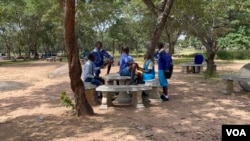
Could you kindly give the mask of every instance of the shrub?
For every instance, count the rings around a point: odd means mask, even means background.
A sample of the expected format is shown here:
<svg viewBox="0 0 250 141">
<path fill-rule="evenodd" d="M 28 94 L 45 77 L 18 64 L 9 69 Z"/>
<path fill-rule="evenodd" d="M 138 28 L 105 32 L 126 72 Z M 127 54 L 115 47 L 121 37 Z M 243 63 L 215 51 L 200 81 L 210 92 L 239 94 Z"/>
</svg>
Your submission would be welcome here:
<svg viewBox="0 0 250 141">
<path fill-rule="evenodd" d="M 75 106 L 72 101 L 68 96 L 64 90 L 61 94 L 60 101 L 61 99 L 61 104 L 66 107 L 71 107 L 73 112 L 75 110 Z"/>
<path fill-rule="evenodd" d="M 250 51 L 248 50 L 229 50 L 231 51 L 223 50 L 219 50 L 217 53 L 217 59 L 228 60 L 235 60 L 233 59 L 239 60 L 250 59 Z"/>
</svg>

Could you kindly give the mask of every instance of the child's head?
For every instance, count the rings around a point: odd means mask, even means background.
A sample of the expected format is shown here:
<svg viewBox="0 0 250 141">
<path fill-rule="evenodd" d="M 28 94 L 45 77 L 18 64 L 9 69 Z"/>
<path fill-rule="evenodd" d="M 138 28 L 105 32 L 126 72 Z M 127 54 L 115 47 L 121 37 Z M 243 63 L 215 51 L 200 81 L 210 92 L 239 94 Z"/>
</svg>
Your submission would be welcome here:
<svg viewBox="0 0 250 141">
<path fill-rule="evenodd" d="M 88 60 L 93 61 L 95 60 L 95 57 L 91 52 L 88 56 Z"/>
<path fill-rule="evenodd" d="M 157 46 L 159 50 L 163 48 L 164 46 L 165 45 L 161 42 L 159 42 L 158 41 Z"/>
<path fill-rule="evenodd" d="M 127 46 L 123 46 L 122 48 L 123 52 L 129 54 L 129 47 Z"/>
<path fill-rule="evenodd" d="M 147 52 L 146 54 L 145 52 L 144 58 L 147 59 L 147 60 L 151 58 L 153 56 L 151 54 Z"/>
<path fill-rule="evenodd" d="M 101 41 L 97 41 L 96 43 L 96 47 L 97 49 L 101 49 L 102 47 L 102 42 Z"/>
</svg>

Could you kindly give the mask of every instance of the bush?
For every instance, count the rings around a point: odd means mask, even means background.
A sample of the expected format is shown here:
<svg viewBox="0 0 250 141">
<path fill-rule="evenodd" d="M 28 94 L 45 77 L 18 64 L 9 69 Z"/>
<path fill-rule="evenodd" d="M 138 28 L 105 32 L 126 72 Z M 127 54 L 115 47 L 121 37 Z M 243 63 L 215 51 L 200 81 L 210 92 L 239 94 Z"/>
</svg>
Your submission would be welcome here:
<svg viewBox="0 0 250 141">
<path fill-rule="evenodd" d="M 65 91 L 64 90 L 61 94 L 60 101 L 61 101 L 61 105 L 65 106 L 66 107 L 71 107 L 72 111 L 76 110 L 75 109 L 75 104 L 73 104 L 72 100 L 69 98 Z"/>
<path fill-rule="evenodd" d="M 217 53 L 217 59 L 228 60 L 241 60 L 250 59 L 250 51 L 248 50 L 233 50 L 229 51 L 225 50 L 219 50 Z"/>
</svg>

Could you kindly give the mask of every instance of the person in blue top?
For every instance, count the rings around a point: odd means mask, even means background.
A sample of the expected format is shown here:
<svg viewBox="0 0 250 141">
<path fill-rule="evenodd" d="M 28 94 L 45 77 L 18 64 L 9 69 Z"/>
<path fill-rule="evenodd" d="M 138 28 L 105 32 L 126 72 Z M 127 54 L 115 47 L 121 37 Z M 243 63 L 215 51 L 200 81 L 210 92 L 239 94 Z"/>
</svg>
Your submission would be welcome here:
<svg viewBox="0 0 250 141">
<path fill-rule="evenodd" d="M 196 55 L 194 57 L 194 64 L 202 64 L 204 60 L 203 55 L 200 53 L 196 53 Z"/>
<path fill-rule="evenodd" d="M 138 84 L 135 81 L 136 70 L 138 66 L 129 56 L 129 47 L 126 46 L 122 48 L 122 53 L 119 60 L 119 66 L 120 64 L 119 72 L 120 76 L 131 76 L 130 84 Z"/>
<path fill-rule="evenodd" d="M 156 50 L 154 54 L 154 59 L 158 59 L 159 57 L 159 50 Z"/>
<path fill-rule="evenodd" d="M 100 69 L 103 68 L 107 65 L 108 65 L 107 72 L 107 74 L 109 74 L 113 61 L 113 57 L 104 49 L 102 47 L 102 43 L 101 41 L 97 41 L 96 43 L 96 47 L 93 49 L 92 53 L 95 57 L 95 62 L 94 60 L 95 67 L 97 67 L 101 68 L 95 71 L 95 74 L 98 78 L 100 74 L 101 73 Z M 104 58 L 107 58 L 106 62 L 105 60 L 104 62 Z"/>
<path fill-rule="evenodd" d="M 163 101 L 167 101 L 169 100 L 168 91 L 168 84 L 169 86 L 167 79 L 165 77 L 165 71 L 169 69 L 172 62 L 172 60 L 170 56 L 166 51 L 164 48 L 164 44 L 162 42 L 158 42 L 157 45 L 157 46 L 159 50 L 158 67 L 158 76 L 160 84 L 163 88 L 163 95 L 162 93 L 161 98 Z"/>
<path fill-rule="evenodd" d="M 194 57 L 194 64 L 202 64 L 204 62 L 204 58 L 202 54 L 200 53 L 196 53 Z M 200 71 L 200 67 L 193 67 L 193 73 L 199 73 Z"/>
<path fill-rule="evenodd" d="M 146 83 L 144 82 L 155 78 L 155 75 L 154 62 L 152 59 L 152 58 L 151 54 L 147 53 L 145 55 L 145 59 L 144 63 L 143 68 L 142 68 L 138 66 L 138 70 L 142 71 L 142 83 Z"/>
<path fill-rule="evenodd" d="M 102 84 L 104 84 L 104 80 L 100 77 L 95 76 L 94 73 L 95 70 L 100 69 L 97 67 L 95 67 L 94 63 L 93 63 L 95 59 L 95 57 L 92 53 L 88 55 L 88 60 L 85 64 L 83 69 L 83 73 L 82 75 L 84 82 L 90 82 L 95 85 L 98 86 Z"/>
</svg>

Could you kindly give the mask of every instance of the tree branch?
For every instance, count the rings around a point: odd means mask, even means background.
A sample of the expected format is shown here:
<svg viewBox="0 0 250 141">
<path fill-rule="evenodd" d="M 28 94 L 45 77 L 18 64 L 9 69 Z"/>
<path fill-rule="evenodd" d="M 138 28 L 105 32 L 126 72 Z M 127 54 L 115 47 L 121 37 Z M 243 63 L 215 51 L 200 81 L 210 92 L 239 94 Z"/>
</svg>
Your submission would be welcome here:
<svg viewBox="0 0 250 141">
<path fill-rule="evenodd" d="M 166 4 L 168 0 L 161 0 L 159 7 L 158 11 L 159 9 L 159 12 L 157 13 L 159 13 L 163 12 Z"/>
<path fill-rule="evenodd" d="M 149 8 L 151 12 L 157 17 L 158 17 L 158 14 L 157 9 L 152 1 L 153 0 L 143 0 L 144 4 L 145 3 L 148 8 L 148 10 Z M 167 0 L 165 0 L 165 1 L 166 1 Z M 164 6 L 165 6 L 165 5 L 164 4 Z"/>
</svg>

